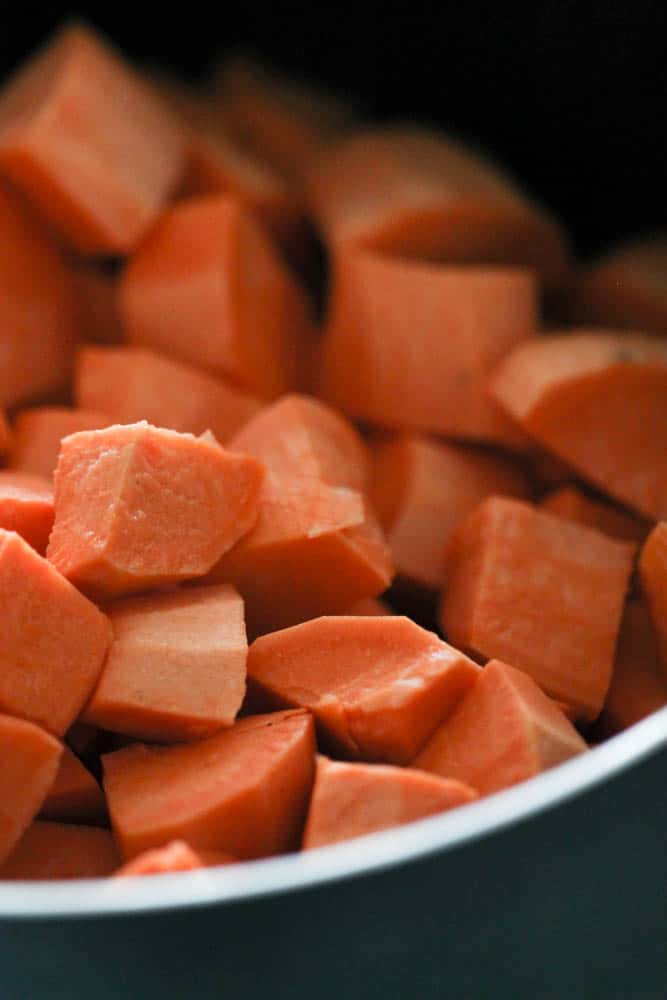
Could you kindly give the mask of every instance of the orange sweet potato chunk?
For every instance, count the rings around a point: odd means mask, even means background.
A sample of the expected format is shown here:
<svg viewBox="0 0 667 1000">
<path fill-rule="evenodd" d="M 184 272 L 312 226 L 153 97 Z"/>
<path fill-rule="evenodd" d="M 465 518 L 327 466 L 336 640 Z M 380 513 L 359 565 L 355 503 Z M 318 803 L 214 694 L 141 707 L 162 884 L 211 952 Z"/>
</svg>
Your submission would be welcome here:
<svg viewBox="0 0 667 1000">
<path fill-rule="evenodd" d="M 42 729 L 30 722 L 0 714 L 0 820 L 0 865 L 8 856 L 35 816 L 55 777 L 64 746 Z"/>
<path fill-rule="evenodd" d="M 401 768 L 383 765 L 335 762 L 321 756 L 317 760 L 316 776 L 302 844 L 303 849 L 312 849 L 397 826 L 449 810 L 467 804 L 478 796 L 474 790 L 458 781 L 439 778 L 411 768 Z"/>
<path fill-rule="evenodd" d="M 0 243 L 5 249 L 0 258 L 0 407 L 11 407 L 60 390 L 66 385 L 71 370 L 78 331 L 78 319 L 72 278 L 50 239 L 15 193 L 0 180 Z"/>
<path fill-rule="evenodd" d="M 586 743 L 560 709 L 541 690 L 530 676 L 497 660 L 491 660 L 482 671 L 475 685 L 452 715 L 444 722 L 414 761 L 415 767 L 469 784 L 482 795 L 490 794 L 534 776 L 586 750 Z"/>
<path fill-rule="evenodd" d="M 348 616 L 354 616 L 369 617 L 387 615 L 392 615 L 395 613 L 386 602 L 380 598 L 367 597 L 369 598 L 362 598 L 345 609 L 344 614 Z"/>
<path fill-rule="evenodd" d="M 185 147 L 179 125 L 134 72 L 100 37 L 83 25 L 74 24 L 60 31 L 47 47 L 29 60 L 4 90 L 0 102 L 0 169 L 22 190 L 74 249 L 83 254 L 116 255 L 129 252 L 153 223 L 184 168 Z"/>
<path fill-rule="evenodd" d="M 111 627 L 107 618 L 45 559 L 40 556 L 18 534 L 0 529 L 0 604 L 3 610 L 3 626 L 0 632 L 0 711 L 31 720 L 61 738 L 79 713 L 94 688 L 111 639 Z"/>
<path fill-rule="evenodd" d="M 200 853 L 193 850 L 184 840 L 174 840 L 164 846 L 148 850 L 123 865 L 112 874 L 116 877 L 143 876 L 195 870 L 216 865 L 221 865 L 235 863 L 236 859 L 222 852 L 204 851 Z"/>
<path fill-rule="evenodd" d="M 536 326 L 536 292 L 534 276 L 521 270 L 443 267 L 346 249 L 335 259 L 329 311 L 321 357 L 320 388 L 323 396 L 350 416 L 388 429 L 419 431 L 495 443 L 522 450 L 527 440 L 487 393 L 488 374 L 509 350 L 531 336 Z"/>
<path fill-rule="evenodd" d="M 168 742 L 190 741 L 211 735 L 221 728 L 232 724 L 244 698 L 247 650 L 242 599 L 231 586 L 220 585 L 167 594 L 130 599 L 113 604 L 108 610 L 114 637 L 99 683 L 82 716 L 85 721 L 98 727 L 149 741 Z"/>
<path fill-rule="evenodd" d="M 188 200 L 167 210 L 132 259 L 122 277 L 120 289 L 120 309 L 129 342 L 150 347 L 210 370 L 267 399 L 298 387 L 302 379 L 302 359 L 312 331 L 308 301 L 250 212 L 233 197 L 211 197 Z"/>
<path fill-rule="evenodd" d="M 667 522 L 661 521 L 653 530 L 648 537 L 640 555 L 639 566 L 639 575 L 642 589 L 647 601 L 657 640 L 659 656 L 663 669 L 667 676 Z"/>
<path fill-rule="evenodd" d="M 630 600 L 626 606 L 618 640 L 612 680 L 598 726 L 604 735 L 610 735 L 624 730 L 667 704 L 667 678 L 661 669 L 656 638 L 656 633 L 645 603 L 639 600 Z"/>
<path fill-rule="evenodd" d="M 531 491 L 529 481 L 518 465 L 502 457 L 460 446 L 440 442 L 418 435 L 405 433 L 381 442 L 373 448 L 373 457 L 370 496 L 386 535 L 398 576 L 411 587 L 439 591 L 445 584 L 445 547 L 452 530 L 485 497 L 495 493 L 529 499 Z"/>
<path fill-rule="evenodd" d="M 228 446 L 233 450 L 252 455 L 264 462 L 273 475 L 280 477 L 295 476 L 316 477 L 332 486 L 344 486 L 361 492 L 366 488 L 368 477 L 368 453 L 360 434 L 342 415 L 315 398 L 303 395 L 290 394 L 265 407 L 233 437 Z"/>
<path fill-rule="evenodd" d="M 614 248 L 587 268 L 574 282 L 568 298 L 570 320 L 576 324 L 589 324 L 597 326 L 641 330 L 651 333 L 667 335 L 667 237 L 655 235 L 648 238 L 621 245 Z"/>
<path fill-rule="evenodd" d="M 227 452 L 213 442 L 140 423 L 71 435 L 63 441 L 55 477 L 55 521 L 47 556 L 61 573 L 81 588 L 98 595 L 117 596 L 204 575 L 220 557 L 252 527 L 258 515 L 263 466 L 255 459 Z"/>
<path fill-rule="evenodd" d="M 54 517 L 53 496 L 53 488 L 51 482 L 43 477 L 4 470 L 0 472 L 0 528 L 18 533 L 42 556 L 45 552 Z"/>
<path fill-rule="evenodd" d="M 145 420 L 157 426 L 198 435 L 209 429 L 220 442 L 226 441 L 260 410 L 260 402 L 249 393 L 219 378 L 188 364 L 144 348 L 132 347 L 105 348 L 87 347 L 79 352 L 75 372 L 74 394 L 79 407 L 108 413 L 113 423 L 130 423 Z"/>
<path fill-rule="evenodd" d="M 114 831 L 126 861 L 175 839 L 184 839 L 195 851 L 206 850 L 224 851 L 243 860 L 295 850 L 300 840 L 315 770 L 315 744 L 312 718 L 307 712 L 293 711 L 248 717 L 209 739 L 184 746 L 150 748 L 140 743 L 103 757 L 104 781 Z"/>
<path fill-rule="evenodd" d="M 654 337 L 620 332 L 580 330 L 536 338 L 516 347 L 500 364 L 490 386 L 498 402 L 530 435 L 576 469 L 579 474 L 609 495 L 653 521 L 667 516 L 667 454 L 660 434 L 647 433 L 647 428 L 663 427 L 667 421 L 667 344 Z"/>
<path fill-rule="evenodd" d="M 336 249 L 355 247 L 375 250 L 394 255 L 462 264 L 478 263 L 528 267 L 537 271 L 548 284 L 559 284 L 568 268 L 568 253 L 564 235 L 553 219 L 529 200 L 498 167 L 450 137 L 412 127 L 387 127 L 361 131 L 332 147 L 315 165 L 306 178 L 310 205 L 329 245 Z"/>
<path fill-rule="evenodd" d="M 455 530 L 449 542 L 446 569 L 448 581 L 441 607 L 441 622 L 449 640 L 481 657 L 505 659 L 532 676 L 548 695 L 574 708 L 580 717 L 593 720 L 601 710 L 611 679 L 615 647 L 636 547 L 611 539 L 595 530 L 565 520 L 514 499 L 492 497 L 482 502 Z"/>
<path fill-rule="evenodd" d="M 251 637 L 299 623 L 323 614 L 337 614 L 360 598 L 379 595 L 389 586 L 393 571 L 390 555 L 370 505 L 359 492 L 343 487 L 331 486 L 316 477 L 280 478 L 268 473 L 262 488 L 259 517 L 254 528 L 220 559 L 203 582 L 229 582 L 235 585 L 245 600 L 248 630 Z"/>
<path fill-rule="evenodd" d="M 113 836 L 109 831 L 92 826 L 64 824 L 53 822 L 35 821 L 28 829 L 0 869 L 0 880 L 51 880 L 106 877 L 112 874 L 119 864 L 120 860 Z"/>
<path fill-rule="evenodd" d="M 474 682 L 480 669 L 467 657 L 403 616 L 358 617 L 354 616 L 327 616 L 257 638 L 250 646 L 248 658 L 248 683 L 255 700 L 271 705 L 301 707 L 313 711 L 321 738 L 337 753 L 351 759 L 398 764 L 407 764 Z"/>
<path fill-rule="evenodd" d="M 583 524 L 596 529 L 611 537 L 640 544 L 646 537 L 650 528 L 647 522 L 607 501 L 589 497 L 575 486 L 567 486 L 553 491 L 541 500 L 540 507 L 568 520 Z"/>
<path fill-rule="evenodd" d="M 102 790 L 93 776 L 69 747 L 65 747 L 56 776 L 41 806 L 39 813 L 39 819 L 62 822 L 97 825 L 104 825 L 107 817 L 106 804 Z"/>
<path fill-rule="evenodd" d="M 40 476 L 51 479 L 56 467 L 62 438 L 77 432 L 104 428 L 114 422 L 110 417 L 101 412 L 57 406 L 43 406 L 20 410 L 13 425 L 13 441 L 9 464 L 15 470 Z"/>
</svg>

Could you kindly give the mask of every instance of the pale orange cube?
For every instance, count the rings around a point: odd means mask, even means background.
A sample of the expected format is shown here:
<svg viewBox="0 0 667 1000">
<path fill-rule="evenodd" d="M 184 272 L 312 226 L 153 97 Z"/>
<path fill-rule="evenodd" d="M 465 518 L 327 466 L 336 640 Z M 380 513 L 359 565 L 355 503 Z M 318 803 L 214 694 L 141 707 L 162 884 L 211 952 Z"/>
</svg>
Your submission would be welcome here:
<svg viewBox="0 0 667 1000">
<path fill-rule="evenodd" d="M 494 659 L 482 671 L 475 685 L 452 715 L 443 723 L 413 762 L 414 767 L 466 783 L 484 796 L 530 778 L 587 750 L 587 744 L 561 710 L 541 690 L 530 676 Z"/>
<path fill-rule="evenodd" d="M 97 595 L 118 596 L 204 575 L 254 524 L 258 516 L 263 467 L 256 459 L 227 452 L 213 442 L 140 423 L 71 435 L 63 441 L 55 477 L 55 519 L 47 556 L 62 574 L 82 588 Z"/>
<path fill-rule="evenodd" d="M 35 816 L 56 775 L 63 750 L 62 744 L 43 729 L 30 722 L 0 714 L 0 803 L 0 865 L 10 853 Z"/>
<path fill-rule="evenodd" d="M 101 348 L 88 346 L 79 352 L 75 371 L 74 392 L 79 407 L 108 413 L 112 423 L 131 423 L 145 419 L 156 426 L 198 435 L 209 429 L 220 442 L 225 442 L 260 410 L 261 402 L 247 392 L 222 379 L 181 361 L 161 355 L 149 349 L 134 347 Z"/>
<path fill-rule="evenodd" d="M 95 686 L 111 639 L 111 626 L 105 615 L 17 534 L 0 529 L 0 605 L 3 610 L 3 626 L 0 632 L 0 711 L 31 720 L 61 738 L 79 713 Z"/>
<path fill-rule="evenodd" d="M 30 473 L 51 479 L 56 467 L 62 439 L 71 434 L 81 431 L 101 429 L 114 422 L 112 418 L 99 412 L 60 406 L 43 406 L 20 410 L 13 427 L 14 434 L 9 463 L 12 468 L 18 471 Z"/>
<path fill-rule="evenodd" d="M 233 723 L 245 695 L 247 649 L 242 598 L 230 585 L 219 585 L 120 601 L 109 607 L 108 614 L 115 634 L 100 681 L 82 716 L 85 721 L 104 729 L 155 742 L 185 742 L 212 735 L 218 730 Z"/>
<path fill-rule="evenodd" d="M 382 765 L 339 762 L 320 756 L 317 761 L 316 776 L 302 843 L 303 850 L 319 847 L 394 827 L 462 806 L 477 798 L 477 792 L 459 781 L 440 778 L 411 768 Z"/>
<path fill-rule="evenodd" d="M 54 517 L 53 486 L 49 480 L 39 476 L 5 470 L 0 470 L 0 527 L 8 531 L 17 531 L 40 555 L 45 553 Z"/>
<path fill-rule="evenodd" d="M 257 638 L 250 646 L 248 658 L 248 685 L 257 705 L 308 708 L 315 716 L 320 737 L 336 753 L 351 759 L 406 765 L 476 680 L 480 668 L 457 650 L 404 616 L 357 617 L 353 616 L 326 616 Z"/>
<path fill-rule="evenodd" d="M 129 343 L 149 347 L 207 369 L 266 399 L 299 387 L 303 377 L 303 357 L 310 340 L 312 322 L 308 301 L 251 212 L 240 201 L 228 196 L 213 196 L 187 200 L 168 209 L 128 264 L 120 283 L 120 310 Z"/>
<path fill-rule="evenodd" d="M 122 255 L 133 249 L 155 220 L 178 180 L 185 163 L 185 145 L 179 124 L 137 75 L 108 44 L 87 27 L 76 23 L 61 30 L 50 44 L 27 62 L 5 88 L 0 99 L 0 168 L 46 217 L 75 250 L 83 254 Z"/>
<path fill-rule="evenodd" d="M 0 869 L 0 880 L 14 880 L 41 881 L 86 878 L 101 878 L 111 875 L 121 862 L 113 835 L 110 831 L 93 826 L 37 821 L 30 826 Z"/>
<path fill-rule="evenodd" d="M 70 748 L 65 746 L 57 773 L 39 811 L 39 818 L 48 821 L 97 825 L 104 825 L 107 818 L 106 802 L 101 787 L 92 775 Z"/>
</svg>

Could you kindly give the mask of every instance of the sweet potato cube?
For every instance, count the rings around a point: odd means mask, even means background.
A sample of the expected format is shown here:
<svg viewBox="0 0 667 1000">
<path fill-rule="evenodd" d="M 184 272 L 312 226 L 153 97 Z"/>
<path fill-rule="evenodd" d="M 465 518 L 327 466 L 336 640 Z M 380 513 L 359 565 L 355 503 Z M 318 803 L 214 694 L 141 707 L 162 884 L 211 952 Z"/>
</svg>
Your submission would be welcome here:
<svg viewBox="0 0 667 1000">
<path fill-rule="evenodd" d="M 477 678 L 479 668 L 470 659 L 403 616 L 356 617 L 352 616 L 327 616 L 260 637 L 249 646 L 248 677 L 250 691 L 261 704 L 309 708 L 314 714 L 320 736 L 333 751 L 352 759 L 398 764 L 408 763 Z"/>
<path fill-rule="evenodd" d="M 230 449 L 252 455 L 263 461 L 274 476 L 313 476 L 333 486 L 344 486 L 360 491 L 366 488 L 368 477 L 368 456 L 364 442 L 354 427 L 341 415 L 314 397 L 293 394 L 284 396 L 277 401 L 265 407 L 236 434 L 229 444 Z"/>
<path fill-rule="evenodd" d="M 629 600 L 626 606 L 619 635 L 612 679 L 597 727 L 605 736 L 622 731 L 667 704 L 667 678 L 661 668 L 656 639 L 656 633 L 645 603 L 639 600 Z"/>
<path fill-rule="evenodd" d="M 386 535 L 398 576 L 409 587 L 433 591 L 441 590 L 445 581 L 445 546 L 453 528 L 487 495 L 498 494 L 527 498 L 531 495 L 529 481 L 516 464 L 505 458 L 464 447 L 435 441 L 415 434 L 402 434 L 380 443 L 373 448 L 370 496 Z"/>
<path fill-rule="evenodd" d="M 514 348 L 498 366 L 489 388 L 509 415 L 530 435 L 574 468 L 580 475 L 610 496 L 652 520 L 667 518 L 667 454 L 660 433 L 649 433 L 647 429 L 664 427 L 667 422 L 667 344 L 655 337 L 603 330 L 579 330 L 532 339 Z"/>
<path fill-rule="evenodd" d="M 0 169 L 22 190 L 74 249 L 83 254 L 117 255 L 129 252 L 153 223 L 184 168 L 184 140 L 178 123 L 138 77 L 106 43 L 87 27 L 74 24 L 63 29 L 47 47 L 27 62 L 5 89 L 0 100 Z"/>
<path fill-rule="evenodd" d="M 76 585 L 96 595 L 118 596 L 203 575 L 228 549 L 252 527 L 258 515 L 263 466 L 255 459 L 227 452 L 213 442 L 140 423 L 71 435 L 63 441 L 55 479 L 55 522 L 48 549 L 49 560 Z"/>
<path fill-rule="evenodd" d="M 133 347 L 104 348 L 88 347 L 79 352 L 75 373 L 75 396 L 79 406 L 108 413 L 113 423 L 130 423 L 145 420 L 157 426 L 199 435 L 209 429 L 220 442 L 225 442 L 243 426 L 260 408 L 260 402 L 250 394 L 221 379 L 180 361 L 162 356 L 151 350 Z"/>
<path fill-rule="evenodd" d="M 0 714 L 0 804 L 0 865 L 10 853 L 37 813 L 55 777 L 64 746 L 43 729 L 30 722 Z"/>
<path fill-rule="evenodd" d="M 0 473 L 0 528 L 18 533 L 34 548 L 41 554 L 45 552 L 54 517 L 53 488 L 50 481 L 39 476 L 3 470 Z"/>
<path fill-rule="evenodd" d="M 0 408 L 11 407 L 60 391 L 66 386 L 71 371 L 78 334 L 78 319 L 72 278 L 50 238 L 19 198 L 0 180 L 0 244 L 4 249 L 0 258 Z"/>
<path fill-rule="evenodd" d="M 0 869 L 0 880 L 53 880 L 87 878 L 99 878 L 111 875 L 118 866 L 120 861 L 113 835 L 107 830 L 92 826 L 64 824 L 53 822 L 36 821 L 30 826 Z"/>
<path fill-rule="evenodd" d="M 430 816 L 468 803 L 477 797 L 477 792 L 458 781 L 439 778 L 411 768 L 401 768 L 384 765 L 335 762 L 321 756 L 317 760 L 316 776 L 302 844 L 304 849 L 311 849 L 389 828 Z"/>
<path fill-rule="evenodd" d="M 114 831 L 126 861 L 174 839 L 183 839 L 195 850 L 225 851 L 241 859 L 260 857 L 295 849 L 299 844 L 316 766 L 313 720 L 307 712 L 290 711 L 244 718 L 231 727 L 208 739 L 184 746 L 151 748 L 139 743 L 103 757 L 104 781 Z"/>
<path fill-rule="evenodd" d="M 520 449 L 526 448 L 526 438 L 487 393 L 488 374 L 511 348 L 531 336 L 536 326 L 536 280 L 527 270 L 444 267 L 385 257 L 367 252 L 345 250 L 335 259 L 330 303 L 322 352 L 320 387 L 323 396 L 350 416 L 387 429 L 418 431 L 499 444 Z"/>
<path fill-rule="evenodd" d="M 58 406 L 44 406 L 20 410 L 14 423 L 14 435 L 9 464 L 15 470 L 45 477 L 51 479 L 56 467 L 62 439 L 73 433 L 104 428 L 115 421 L 103 413 Z"/>
<path fill-rule="evenodd" d="M 45 559 L 36 553 L 18 534 L 0 529 L 0 604 L 3 609 L 3 625 L 0 631 L 0 711 L 31 720 L 61 738 L 79 713 L 95 686 L 111 639 L 111 627 L 107 618 Z"/>
<path fill-rule="evenodd" d="M 115 603 L 108 610 L 115 637 L 98 685 L 82 716 L 84 720 L 99 727 L 145 740 L 160 742 L 188 741 L 208 736 L 233 722 L 244 698 L 247 650 L 242 599 L 230 585 L 218 585 L 166 594 L 129 599 Z"/>
<path fill-rule="evenodd" d="M 231 196 L 212 197 L 187 200 L 167 210 L 127 266 L 120 283 L 120 310 L 129 342 L 150 347 L 227 377 L 247 390 L 268 399 L 298 387 L 302 378 L 302 357 L 310 336 L 311 320 L 306 296 L 299 288 L 251 213 Z"/>
<path fill-rule="evenodd" d="M 589 497 L 575 486 L 568 486 L 555 490 L 540 501 L 541 508 L 569 520 L 594 528 L 611 537 L 632 542 L 639 543 L 645 539 L 649 529 L 647 522 L 607 501 Z"/>
<path fill-rule="evenodd" d="M 246 604 L 246 620 L 251 637 L 302 622 L 323 614 L 338 613 L 360 598 L 381 594 L 391 582 L 392 566 L 389 553 L 371 507 L 360 493 L 343 487 L 332 487 L 316 477 L 279 478 L 268 473 L 263 484 L 259 516 L 256 526 L 234 548 L 224 555 L 205 578 L 205 582 L 231 582 L 239 590 Z"/>
<path fill-rule="evenodd" d="M 441 608 L 441 621 L 449 640 L 481 657 L 505 659 L 532 676 L 547 694 L 575 708 L 583 719 L 594 719 L 601 710 L 611 678 L 615 647 L 636 547 L 609 538 L 594 530 L 562 519 L 517 500 L 492 497 L 483 502 L 455 530 L 449 542 L 446 572 L 448 582 Z"/>
<path fill-rule="evenodd" d="M 440 727 L 414 761 L 414 767 L 469 784 L 482 795 L 490 794 L 534 776 L 586 750 L 586 743 L 560 709 L 540 689 L 530 676 L 499 661 L 491 660 L 481 673 L 476 683 L 455 711 Z"/>
</svg>

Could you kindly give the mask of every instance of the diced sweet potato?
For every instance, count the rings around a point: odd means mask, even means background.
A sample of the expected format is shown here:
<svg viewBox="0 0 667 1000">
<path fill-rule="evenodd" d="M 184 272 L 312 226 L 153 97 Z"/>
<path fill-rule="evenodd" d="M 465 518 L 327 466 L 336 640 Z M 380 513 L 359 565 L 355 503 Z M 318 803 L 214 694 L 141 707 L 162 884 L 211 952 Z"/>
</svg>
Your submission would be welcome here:
<svg viewBox="0 0 667 1000">
<path fill-rule="evenodd" d="M 324 617 L 258 638 L 250 646 L 248 658 L 249 691 L 260 705 L 306 707 L 314 713 L 320 735 L 335 753 L 353 759 L 400 764 L 409 762 L 435 729 L 475 681 L 479 668 L 468 658 L 403 616 L 355 617 Z"/>
<path fill-rule="evenodd" d="M 335 411 L 315 398 L 302 395 L 287 395 L 261 410 L 228 444 L 232 450 L 252 455 L 264 462 L 273 475 L 278 477 L 314 476 L 333 486 L 344 486 L 361 492 L 366 488 L 368 477 L 368 454 L 362 438 L 353 426 Z"/>
<path fill-rule="evenodd" d="M 157 426 L 198 435 L 209 429 L 220 442 L 225 442 L 241 428 L 260 408 L 260 402 L 250 394 L 221 379 L 190 365 L 147 349 L 132 347 L 106 348 L 90 347 L 79 351 L 75 374 L 75 398 L 79 406 L 108 413 L 113 423 L 130 423 L 145 420 Z"/>
<path fill-rule="evenodd" d="M 349 616 L 372 617 L 386 615 L 394 615 L 393 611 L 386 602 L 379 598 L 367 597 L 359 600 L 345 609 L 344 614 Z"/>
<path fill-rule="evenodd" d="M 314 477 L 278 478 L 268 473 L 263 484 L 259 517 L 254 529 L 220 560 L 205 578 L 203 582 L 232 582 L 245 600 L 248 630 L 251 637 L 325 614 L 339 613 L 359 598 L 381 594 L 390 583 L 393 570 L 389 553 L 371 507 L 360 493 L 343 487 L 333 487 Z"/>
<path fill-rule="evenodd" d="M 323 347 L 320 385 L 323 395 L 347 414 L 384 428 L 430 432 L 454 437 L 491 442 L 520 449 L 526 448 L 526 438 L 487 394 L 487 379 L 491 370 L 509 350 L 531 336 L 536 327 L 536 298 L 534 277 L 528 272 L 510 270 L 444 267 L 387 258 L 371 253 L 346 250 L 336 259 L 329 312 Z"/>
<path fill-rule="evenodd" d="M 0 180 L 0 244 L 5 248 L 0 259 L 0 408 L 27 402 L 60 390 L 64 387 L 70 374 L 78 331 L 76 304 L 71 276 L 45 231 L 41 228 L 18 197 Z M 2 129 L 0 109 L 0 134 Z"/>
<path fill-rule="evenodd" d="M 0 528 L 18 533 L 34 548 L 41 554 L 45 552 L 54 517 L 53 488 L 50 481 L 38 476 L 17 472 L 2 470 L 0 474 Z"/>
<path fill-rule="evenodd" d="M 178 123 L 118 55 L 87 27 L 74 24 L 63 29 L 47 47 L 26 63 L 4 91 L 0 103 L 0 169 L 36 204 L 47 219 L 77 251 L 86 254 L 110 255 L 128 253 L 153 223 L 184 168 L 185 149 Z"/>
<path fill-rule="evenodd" d="M 56 776 L 40 808 L 39 818 L 45 820 L 83 824 L 103 825 L 107 817 L 106 804 L 102 790 L 93 776 L 69 747 L 65 747 Z"/>
<path fill-rule="evenodd" d="M 205 851 L 201 853 L 194 851 L 188 844 L 181 840 L 174 840 L 164 846 L 148 850 L 123 865 L 113 873 L 115 877 L 144 876 L 194 870 L 212 866 L 234 863 L 236 859 L 221 852 Z"/>
<path fill-rule="evenodd" d="M 574 485 L 555 490 L 542 499 L 539 505 L 544 509 L 568 520 L 589 526 L 617 539 L 639 543 L 643 541 L 651 527 L 643 520 L 609 502 L 589 497 Z"/>
<path fill-rule="evenodd" d="M 105 414 L 86 410 L 55 406 L 45 406 L 25 409 L 18 414 L 14 424 L 14 438 L 10 458 L 10 466 L 16 470 L 41 476 L 51 479 L 56 467 L 62 438 L 80 431 L 101 429 L 114 421 Z"/>
<path fill-rule="evenodd" d="M 404 824 L 466 804 L 477 797 L 477 792 L 460 782 L 435 777 L 411 768 L 401 768 L 383 765 L 335 762 L 321 756 L 317 760 L 316 776 L 302 843 L 303 849 L 312 849 Z"/>
<path fill-rule="evenodd" d="M 331 248 L 365 248 L 401 256 L 464 264 L 479 263 L 528 267 L 537 271 L 548 284 L 559 284 L 568 268 L 568 253 L 563 234 L 556 222 L 527 198 L 495 165 L 449 137 L 411 127 L 388 127 L 358 132 L 322 156 L 307 177 L 307 189 L 311 206 Z"/>
<path fill-rule="evenodd" d="M 667 680 L 660 666 L 655 630 L 645 604 L 638 600 L 631 600 L 626 605 L 617 646 L 612 679 L 603 710 L 596 727 L 604 736 L 622 731 L 667 704 Z"/>
<path fill-rule="evenodd" d="M 434 441 L 417 435 L 403 434 L 382 442 L 374 448 L 370 496 L 385 532 L 399 579 L 411 586 L 431 590 L 441 590 L 445 582 L 445 547 L 451 531 L 486 495 L 499 494 L 528 498 L 531 492 L 528 479 L 516 464 L 504 458 L 468 448 Z"/>
<path fill-rule="evenodd" d="M 10 448 L 12 437 L 5 413 L 0 408 L 0 457 L 10 450 Z"/>
<path fill-rule="evenodd" d="M 0 714 L 0 865 L 8 856 L 35 816 L 56 775 L 63 750 L 63 746 L 43 729 L 29 722 Z"/>
<path fill-rule="evenodd" d="M 660 661 L 667 675 L 667 522 L 663 521 L 656 526 L 648 537 L 642 550 L 639 562 L 639 575 L 642 589 L 645 594 L 656 636 Z"/>
<path fill-rule="evenodd" d="M 252 392 L 269 399 L 298 387 L 302 379 L 301 360 L 312 329 L 306 296 L 296 284 L 251 213 L 232 197 L 220 196 L 188 200 L 167 210 L 130 262 L 122 278 L 120 297 L 121 313 L 129 342 L 150 347 L 223 375 Z"/>
<path fill-rule="evenodd" d="M 116 596 L 203 575 L 230 547 L 249 530 L 257 519 L 263 467 L 256 459 L 227 452 L 214 443 L 142 423 L 112 426 L 103 431 L 80 432 L 63 439 L 55 480 L 55 520 L 47 555 L 61 573 L 80 587 L 98 595 Z"/>
<path fill-rule="evenodd" d="M 667 517 L 667 455 L 660 434 L 647 433 L 647 428 L 664 427 L 667 421 L 667 345 L 653 337 L 606 331 L 579 331 L 533 339 L 516 347 L 499 366 L 490 386 L 497 400 L 526 431 L 576 469 L 580 475 L 617 500 L 653 520 Z"/>
<path fill-rule="evenodd" d="M 101 728 L 156 742 L 190 741 L 211 735 L 221 728 L 232 724 L 244 698 L 247 650 L 242 600 L 233 587 L 222 585 L 121 601 L 108 608 L 114 638 L 99 683 L 83 714 L 84 720 Z"/>
<path fill-rule="evenodd" d="M 635 547 L 607 537 L 593 529 L 567 521 L 517 500 L 495 497 L 483 501 L 454 531 L 449 541 L 446 572 L 448 582 L 441 608 L 441 622 L 450 641 L 483 657 L 505 659 L 532 676 L 547 694 L 575 708 L 582 718 L 593 720 L 600 712 L 611 680 L 614 652 L 626 593 L 632 572 Z"/>
<path fill-rule="evenodd" d="M 247 717 L 212 738 L 185 746 L 157 748 L 139 744 L 103 757 L 104 783 L 115 833 L 126 861 L 174 839 L 183 839 L 195 850 L 225 851 L 243 860 L 296 849 L 300 840 L 314 774 L 314 730 L 311 716 L 305 712 L 281 712 L 268 715 Z"/>
<path fill-rule="evenodd" d="M 573 284 L 568 297 L 569 319 L 576 324 L 586 324 L 643 331 L 667 335 L 667 238 L 657 235 L 616 247 L 586 269 Z"/>
<path fill-rule="evenodd" d="M 541 690 L 530 676 L 497 660 L 492 660 L 485 667 L 474 686 L 451 716 L 444 722 L 414 761 L 414 766 L 448 778 L 467 783 L 483 795 L 498 791 L 534 776 L 586 750 L 586 743 L 560 709 Z"/>
<path fill-rule="evenodd" d="M 113 836 L 108 830 L 90 826 L 38 821 L 30 826 L 0 869 L 0 880 L 51 880 L 104 877 L 112 874 L 120 862 Z"/>
<path fill-rule="evenodd" d="M 111 627 L 107 618 L 45 559 L 40 556 L 18 534 L 0 529 L 0 605 L 3 610 L 3 625 L 0 631 L 0 711 L 31 720 L 61 738 L 79 713 L 95 685 L 111 639 Z"/>
</svg>

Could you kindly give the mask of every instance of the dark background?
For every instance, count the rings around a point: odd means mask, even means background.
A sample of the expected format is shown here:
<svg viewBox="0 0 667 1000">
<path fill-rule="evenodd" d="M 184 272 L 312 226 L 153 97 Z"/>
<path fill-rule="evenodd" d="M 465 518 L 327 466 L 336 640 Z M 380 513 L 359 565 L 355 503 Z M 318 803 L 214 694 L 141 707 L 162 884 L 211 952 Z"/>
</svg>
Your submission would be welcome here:
<svg viewBox="0 0 667 1000">
<path fill-rule="evenodd" d="M 26 3 L 3 12 L 0 43 L 0 69 L 3 76 L 69 13 L 83 14 L 137 59 L 160 63 L 193 78 L 203 75 L 219 53 L 234 48 L 251 49 L 278 67 L 352 98 L 376 118 L 415 117 L 450 128 L 492 151 L 568 224 L 580 254 L 594 253 L 611 241 L 667 226 L 665 186 L 667 48 L 661 15 L 665 14 L 664 0 L 533 2 L 484 4 L 463 0 L 384 4 L 323 5 L 314 0 L 299 4 L 246 2 L 217 4 L 84 4 L 72 7 Z"/>
</svg>

